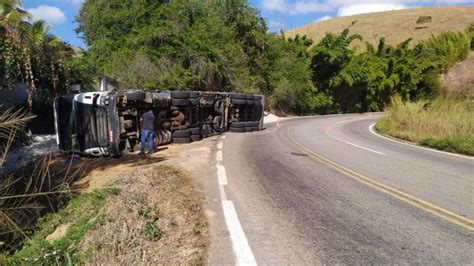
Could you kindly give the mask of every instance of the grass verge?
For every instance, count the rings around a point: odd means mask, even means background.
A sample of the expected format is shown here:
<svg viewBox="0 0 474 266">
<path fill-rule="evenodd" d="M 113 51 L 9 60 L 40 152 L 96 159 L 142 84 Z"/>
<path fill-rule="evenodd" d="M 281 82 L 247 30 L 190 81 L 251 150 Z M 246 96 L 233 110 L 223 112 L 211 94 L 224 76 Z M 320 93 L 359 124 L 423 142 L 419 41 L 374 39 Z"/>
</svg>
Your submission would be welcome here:
<svg viewBox="0 0 474 266">
<path fill-rule="evenodd" d="M 108 188 L 110 189 L 100 189 L 89 193 L 83 194 L 72 199 L 65 208 L 55 213 L 48 214 L 39 220 L 34 234 L 25 244 L 22 248 L 10 256 L 4 256 L 2 265 L 19 265 L 26 264 L 49 265 L 75 264 L 83 262 L 90 251 L 81 251 L 79 247 L 81 242 L 87 231 L 93 229 L 104 222 L 104 206 L 107 198 L 111 196 L 120 193 L 118 189 Z"/>
<path fill-rule="evenodd" d="M 470 155 L 474 155 L 474 104 L 471 100 L 464 98 L 451 98 L 441 97 L 432 101 L 404 102 L 398 97 L 394 97 L 390 106 L 385 111 L 386 116 L 378 120 L 375 126 L 376 130 L 383 134 L 417 143 L 426 146 L 442 150 Z"/>
</svg>

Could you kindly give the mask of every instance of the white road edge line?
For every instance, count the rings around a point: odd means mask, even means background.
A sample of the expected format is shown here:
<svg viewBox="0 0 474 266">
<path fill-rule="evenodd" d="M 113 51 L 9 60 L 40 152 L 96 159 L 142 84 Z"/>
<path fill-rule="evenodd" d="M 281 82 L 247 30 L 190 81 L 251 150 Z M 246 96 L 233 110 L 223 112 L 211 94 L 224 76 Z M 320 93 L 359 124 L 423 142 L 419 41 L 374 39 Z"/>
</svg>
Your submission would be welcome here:
<svg viewBox="0 0 474 266">
<path fill-rule="evenodd" d="M 223 165 L 219 165 L 218 164 L 217 169 L 218 178 L 220 186 L 224 186 L 228 184 L 227 178 L 224 166 Z"/>
<path fill-rule="evenodd" d="M 220 140 L 217 145 L 218 150 L 216 153 L 216 163 L 218 179 L 219 183 L 219 190 L 221 198 L 223 210 L 227 228 L 229 232 L 233 247 L 234 252 L 237 259 L 237 265 L 257 265 L 256 261 L 240 222 L 234 205 L 232 201 L 228 200 L 225 193 L 224 186 L 228 184 L 225 168 L 221 163 L 223 159 L 222 150 L 223 144 L 222 140 Z M 225 136 L 221 136 L 221 139 L 225 139 Z"/>
<path fill-rule="evenodd" d="M 216 161 L 217 161 L 219 162 L 223 160 L 223 157 L 221 149 L 220 151 L 219 149 L 216 153 Z"/>
<path fill-rule="evenodd" d="M 374 135 L 389 141 L 395 142 L 396 143 L 405 145 L 421 149 L 429 151 L 458 157 L 463 158 L 474 160 L 474 157 L 458 154 L 448 152 L 420 146 L 400 141 L 381 135 L 374 130 L 375 123 L 374 123 L 369 126 L 369 131 Z"/>
<path fill-rule="evenodd" d="M 344 121 L 340 121 L 335 124 L 340 124 L 346 122 L 346 120 L 342 120 Z"/>
<path fill-rule="evenodd" d="M 385 156 L 387 154 L 373 150 L 359 145 L 346 141 L 331 135 L 325 130 L 324 129 L 325 134 L 329 136 L 329 137 L 339 141 L 355 147 L 369 151 L 377 154 Z"/>
<path fill-rule="evenodd" d="M 223 200 L 222 202 L 226 223 L 233 243 L 234 251 L 238 261 L 238 265 L 257 265 L 253 254 L 251 250 L 244 232 L 239 221 L 233 202 L 228 200 Z"/>
<path fill-rule="evenodd" d="M 363 147 L 353 143 L 346 141 L 342 141 L 345 143 L 353 146 L 356 147 L 372 152 L 380 155 L 387 155 L 384 153 L 380 152 L 367 148 Z"/>
</svg>

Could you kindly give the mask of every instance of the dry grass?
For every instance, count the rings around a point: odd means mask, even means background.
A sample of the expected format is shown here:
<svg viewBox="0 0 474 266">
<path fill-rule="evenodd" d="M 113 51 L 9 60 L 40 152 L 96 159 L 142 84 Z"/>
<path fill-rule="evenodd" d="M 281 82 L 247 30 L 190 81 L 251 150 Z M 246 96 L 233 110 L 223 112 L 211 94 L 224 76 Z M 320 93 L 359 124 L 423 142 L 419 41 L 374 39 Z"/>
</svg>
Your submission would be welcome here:
<svg viewBox="0 0 474 266">
<path fill-rule="evenodd" d="M 435 7 L 431 8 L 421 8 L 365 14 L 352 16 L 342 17 L 313 23 L 290 30 L 285 33 L 287 37 L 293 37 L 297 34 L 306 35 L 312 39 L 317 44 L 324 36 L 328 32 L 338 33 L 350 26 L 353 21 L 358 21 L 355 25 L 351 27 L 351 34 L 359 34 L 363 36 L 364 40 L 376 45 L 381 37 L 385 37 L 387 44 L 397 44 L 409 38 L 413 38 L 414 43 L 445 31 L 464 31 L 470 24 L 474 22 L 474 7 Z M 432 16 L 432 22 L 421 25 L 426 27 L 427 28 L 417 29 L 420 25 L 416 23 L 420 16 Z M 354 42 L 355 46 L 361 42 Z"/>
<path fill-rule="evenodd" d="M 137 168 L 128 172 L 130 179 L 122 187 L 122 191 L 120 195 L 109 200 L 106 204 L 105 224 L 87 233 L 82 246 L 85 251 L 91 250 L 90 257 L 86 260 L 86 264 L 127 265 L 171 264 L 173 265 L 204 264 L 206 260 L 208 240 L 207 223 L 201 205 L 201 200 L 196 194 L 190 181 L 186 175 L 175 167 L 169 166 L 154 166 L 146 169 Z"/>
<path fill-rule="evenodd" d="M 16 137 L 22 131 L 22 127 L 32 119 L 36 116 L 31 114 L 20 109 L 16 111 L 11 110 L 13 109 L 8 109 L 0 114 L 0 169 L 1 169 L 6 159 L 6 157 Z M 2 174 L 0 170 L 0 177 Z"/>
<path fill-rule="evenodd" d="M 474 98 L 474 52 L 471 52 L 467 59 L 454 65 L 447 73 L 440 76 L 440 81 L 450 94 L 462 94 L 467 97 Z"/>
<path fill-rule="evenodd" d="M 1 177 L 0 182 L 0 251 L 11 252 L 22 246 L 23 242 L 29 240 L 36 226 L 36 221 L 46 213 L 58 211 L 70 198 L 73 193 L 77 193 L 81 190 L 72 184 L 83 175 L 86 170 L 85 163 L 72 165 L 52 158 L 50 153 L 47 156 L 29 164 L 25 168 L 18 172 L 7 176 Z"/>
<path fill-rule="evenodd" d="M 471 155 L 474 155 L 474 102 L 468 99 L 450 98 L 438 98 L 432 102 L 424 101 L 419 101 L 415 103 L 403 103 L 400 98 L 396 97 L 385 111 L 386 116 L 379 120 L 376 125 L 376 129 L 382 133 L 421 144 L 439 149 Z"/>
</svg>

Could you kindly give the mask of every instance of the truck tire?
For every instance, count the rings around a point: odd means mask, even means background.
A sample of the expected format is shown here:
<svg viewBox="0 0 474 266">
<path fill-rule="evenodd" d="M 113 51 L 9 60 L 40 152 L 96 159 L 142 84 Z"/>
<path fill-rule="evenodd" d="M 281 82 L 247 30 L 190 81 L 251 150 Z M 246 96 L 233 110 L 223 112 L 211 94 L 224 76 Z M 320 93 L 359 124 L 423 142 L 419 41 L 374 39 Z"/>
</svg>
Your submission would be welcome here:
<svg viewBox="0 0 474 266">
<path fill-rule="evenodd" d="M 177 130 L 172 133 L 173 139 L 176 138 L 189 138 L 191 134 L 191 132 L 188 128 L 187 130 Z"/>
<path fill-rule="evenodd" d="M 145 92 L 141 91 L 136 91 L 132 92 L 126 92 L 126 95 L 127 101 L 137 101 L 145 99 Z"/>
<path fill-rule="evenodd" d="M 184 143 L 190 143 L 191 141 L 190 137 L 186 137 L 182 138 L 173 138 L 173 143 L 183 144 Z"/>
<path fill-rule="evenodd" d="M 255 122 L 250 122 L 250 126 L 254 127 L 258 127 L 260 123 L 259 121 L 253 121 Z"/>
<path fill-rule="evenodd" d="M 190 103 L 189 99 L 172 99 L 172 105 L 179 107 L 188 106 L 190 105 Z"/>
<path fill-rule="evenodd" d="M 189 99 L 190 104 L 193 106 L 199 106 L 200 102 L 200 100 L 198 99 Z"/>
<path fill-rule="evenodd" d="M 198 141 L 202 140 L 202 136 L 200 135 L 191 135 L 191 140 L 194 141 Z"/>
<path fill-rule="evenodd" d="M 251 121 L 246 121 L 248 122 L 243 122 L 245 123 L 245 127 L 252 127 L 252 125 L 253 125 Z"/>
<path fill-rule="evenodd" d="M 263 113 L 263 106 L 260 104 L 256 104 L 255 107 L 255 119 L 256 121 L 260 121 L 262 117 Z"/>
<path fill-rule="evenodd" d="M 195 99 L 200 97 L 200 93 L 198 92 L 189 92 L 189 98 Z"/>
<path fill-rule="evenodd" d="M 241 99 L 246 100 L 247 98 L 246 94 L 240 93 L 232 93 L 230 94 L 233 99 Z"/>
<path fill-rule="evenodd" d="M 199 127 L 194 127 L 189 129 L 191 133 L 191 135 L 200 135 L 201 130 L 200 129 Z"/>
<path fill-rule="evenodd" d="M 203 138 L 207 138 L 209 136 L 210 132 L 208 128 L 202 128 L 201 131 L 201 135 Z"/>
<path fill-rule="evenodd" d="M 232 99 L 232 103 L 238 105 L 245 105 L 247 104 L 247 100 L 239 99 Z"/>
<path fill-rule="evenodd" d="M 261 130 L 257 127 L 253 127 L 253 131 L 258 131 Z"/>
<path fill-rule="evenodd" d="M 253 132 L 253 127 L 245 127 L 245 132 Z"/>
<path fill-rule="evenodd" d="M 232 132 L 241 133 L 245 132 L 245 128 L 244 127 L 238 128 L 234 127 L 230 127 L 230 131 Z"/>
<path fill-rule="evenodd" d="M 190 93 L 188 92 L 172 91 L 171 93 L 171 97 L 174 99 L 188 99 L 190 97 Z"/>
<path fill-rule="evenodd" d="M 247 122 L 232 122 L 231 125 L 231 127 L 236 128 L 244 128 L 246 124 L 245 123 Z"/>
<path fill-rule="evenodd" d="M 226 125 L 223 125 L 223 127 L 220 127 L 221 123 L 222 125 L 222 116 L 215 116 L 213 119 L 212 123 L 212 127 L 216 132 L 221 133 L 225 132 L 227 127 Z"/>
</svg>

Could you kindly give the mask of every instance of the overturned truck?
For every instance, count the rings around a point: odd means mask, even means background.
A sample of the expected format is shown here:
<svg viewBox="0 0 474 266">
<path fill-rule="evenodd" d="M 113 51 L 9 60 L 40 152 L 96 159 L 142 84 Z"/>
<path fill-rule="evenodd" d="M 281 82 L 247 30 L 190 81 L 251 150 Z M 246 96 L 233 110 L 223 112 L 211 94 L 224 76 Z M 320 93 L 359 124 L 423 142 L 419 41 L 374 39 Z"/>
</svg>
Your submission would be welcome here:
<svg viewBox="0 0 474 266">
<path fill-rule="evenodd" d="M 257 131 L 263 128 L 264 97 L 260 95 L 238 93 L 216 92 L 181 91 L 166 91 L 162 92 L 146 91 L 120 91 L 113 88 L 109 90 L 73 94 L 56 98 L 54 102 L 55 123 L 58 147 L 64 151 L 93 156 L 106 156 L 119 157 L 125 149 L 132 151 L 139 142 L 141 131 L 140 118 L 143 113 L 151 109 L 155 115 L 154 127 L 155 135 L 155 145 L 161 145 L 171 143 L 187 143 L 228 131 L 239 133 Z"/>
</svg>

